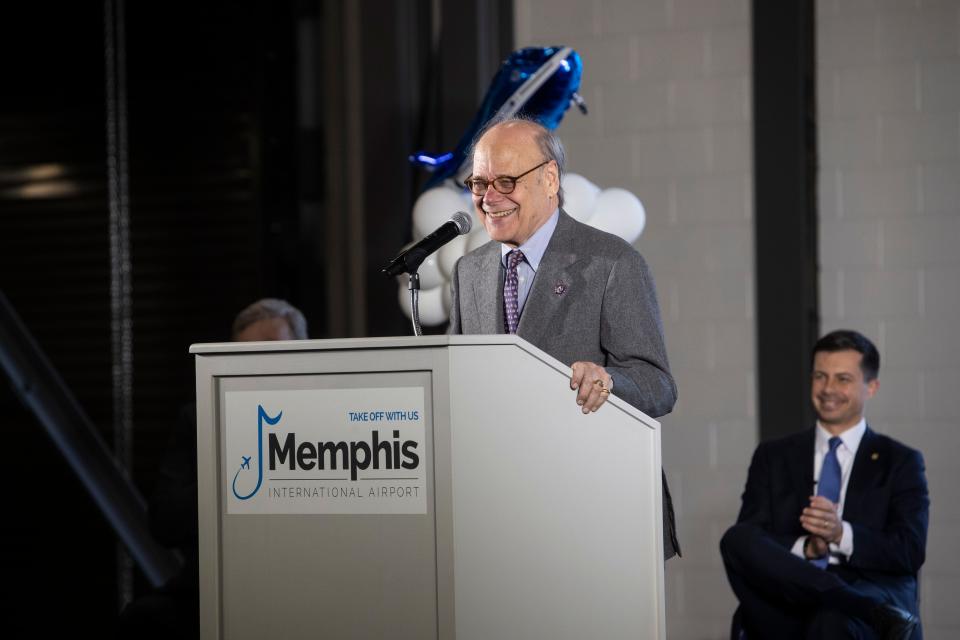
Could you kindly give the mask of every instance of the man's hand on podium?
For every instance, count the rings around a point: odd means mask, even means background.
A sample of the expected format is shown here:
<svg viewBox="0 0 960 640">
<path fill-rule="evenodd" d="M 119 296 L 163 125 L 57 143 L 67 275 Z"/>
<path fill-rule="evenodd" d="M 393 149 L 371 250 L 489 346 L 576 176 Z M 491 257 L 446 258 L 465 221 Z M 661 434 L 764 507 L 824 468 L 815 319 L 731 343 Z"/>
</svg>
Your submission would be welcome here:
<svg viewBox="0 0 960 640">
<path fill-rule="evenodd" d="M 576 398 L 577 404 L 581 407 L 584 414 L 597 411 L 607 399 L 613 386 L 612 378 L 601 365 L 591 362 L 579 361 L 572 364 L 572 373 L 570 383 L 571 389 L 578 390 Z"/>
</svg>

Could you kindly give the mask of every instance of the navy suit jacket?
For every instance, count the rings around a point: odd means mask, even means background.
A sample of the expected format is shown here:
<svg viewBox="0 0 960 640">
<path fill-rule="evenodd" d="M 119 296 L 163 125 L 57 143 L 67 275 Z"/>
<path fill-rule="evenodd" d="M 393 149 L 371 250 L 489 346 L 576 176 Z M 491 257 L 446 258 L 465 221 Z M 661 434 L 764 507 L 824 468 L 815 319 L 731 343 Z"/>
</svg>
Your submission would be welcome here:
<svg viewBox="0 0 960 640">
<path fill-rule="evenodd" d="M 853 526 L 854 552 L 839 569 L 849 579 L 867 580 L 886 592 L 896 605 L 917 614 L 917 573 L 924 561 L 928 522 L 929 500 L 922 453 L 871 430 L 868 425 L 857 451 L 846 492 L 842 518 Z M 759 525 L 788 550 L 792 547 L 797 538 L 807 534 L 798 520 L 814 491 L 813 470 L 815 429 L 760 444 L 755 451 L 750 467 L 738 522 Z"/>
</svg>

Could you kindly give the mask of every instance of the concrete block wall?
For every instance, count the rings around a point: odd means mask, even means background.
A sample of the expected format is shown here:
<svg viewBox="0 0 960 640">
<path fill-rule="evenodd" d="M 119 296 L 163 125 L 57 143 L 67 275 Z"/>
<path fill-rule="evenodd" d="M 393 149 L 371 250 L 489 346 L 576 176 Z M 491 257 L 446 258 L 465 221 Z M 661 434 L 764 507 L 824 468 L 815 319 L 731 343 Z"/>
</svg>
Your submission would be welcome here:
<svg viewBox="0 0 960 640">
<path fill-rule="evenodd" d="M 921 575 L 921 612 L 927 638 L 960 638 L 960 613 L 955 600 L 960 587 L 960 556 L 955 552 L 960 535 L 960 399 L 960 340 L 956 339 L 960 308 L 960 3 L 955 0 L 818 0 L 817 5 L 817 59 L 820 165 L 819 187 L 821 312 L 824 331 L 845 326 L 859 329 L 876 341 L 881 352 L 881 388 L 867 410 L 872 426 L 924 451 L 932 501 L 927 560 Z"/>
<path fill-rule="evenodd" d="M 516 0 L 515 9 L 517 46 L 572 45 L 584 59 L 583 93 L 590 110 L 588 117 L 570 110 L 559 130 L 568 150 L 570 171 L 586 176 L 601 187 L 622 186 L 638 195 L 647 209 L 647 227 L 636 245 L 651 265 L 658 288 L 672 368 L 679 385 L 680 400 L 673 414 L 663 419 L 663 457 L 677 506 L 684 557 L 667 563 L 667 618 L 669 638 L 726 638 L 735 601 L 727 583 L 718 552 L 719 536 L 735 520 L 750 455 L 756 443 L 752 190 L 750 25 L 748 0 Z"/>
</svg>

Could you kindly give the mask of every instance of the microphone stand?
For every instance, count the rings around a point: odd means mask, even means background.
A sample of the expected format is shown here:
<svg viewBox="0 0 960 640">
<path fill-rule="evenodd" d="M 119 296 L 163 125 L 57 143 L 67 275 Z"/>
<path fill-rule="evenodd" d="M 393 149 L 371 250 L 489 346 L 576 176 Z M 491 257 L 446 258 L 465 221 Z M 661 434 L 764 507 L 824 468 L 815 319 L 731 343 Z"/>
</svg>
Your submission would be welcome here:
<svg viewBox="0 0 960 640">
<path fill-rule="evenodd" d="M 420 286 L 420 280 L 418 272 L 415 270 L 409 274 L 408 289 L 410 293 L 411 301 L 411 318 L 413 325 L 414 335 L 418 337 L 422 336 L 422 330 L 419 317 L 419 310 L 418 305 Z"/>
</svg>

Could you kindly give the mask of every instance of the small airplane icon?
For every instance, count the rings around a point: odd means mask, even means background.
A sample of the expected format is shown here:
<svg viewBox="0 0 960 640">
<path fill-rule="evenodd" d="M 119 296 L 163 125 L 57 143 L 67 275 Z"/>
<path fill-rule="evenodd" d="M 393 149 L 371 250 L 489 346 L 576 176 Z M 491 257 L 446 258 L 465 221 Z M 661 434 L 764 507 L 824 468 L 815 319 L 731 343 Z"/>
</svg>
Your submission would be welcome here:
<svg viewBox="0 0 960 640">
<path fill-rule="evenodd" d="M 242 459 L 241 469 L 250 469 L 250 461 L 252 456 L 242 456 L 241 455 Z"/>
</svg>

